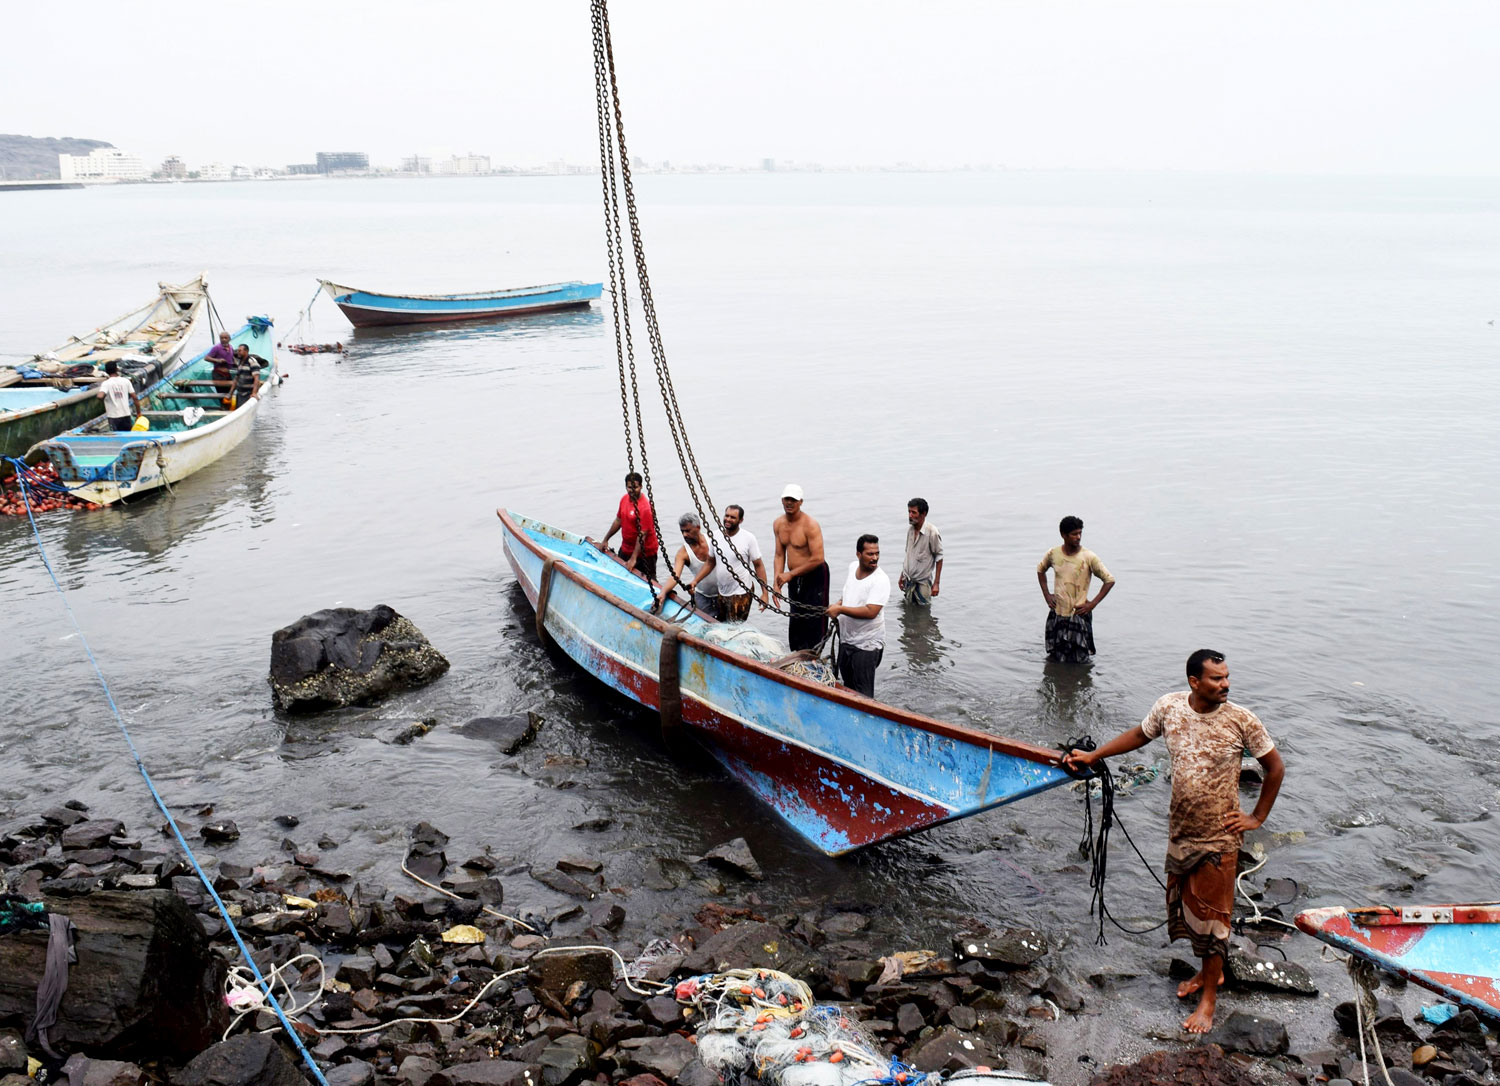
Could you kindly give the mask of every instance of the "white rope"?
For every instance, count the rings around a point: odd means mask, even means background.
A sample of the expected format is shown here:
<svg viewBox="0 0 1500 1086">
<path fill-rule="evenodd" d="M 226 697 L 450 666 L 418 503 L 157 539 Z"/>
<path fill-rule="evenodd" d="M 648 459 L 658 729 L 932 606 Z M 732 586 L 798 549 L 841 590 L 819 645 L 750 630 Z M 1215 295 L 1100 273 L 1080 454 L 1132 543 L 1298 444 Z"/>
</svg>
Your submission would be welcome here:
<svg viewBox="0 0 1500 1086">
<path fill-rule="evenodd" d="M 289 1019 L 307 1011 L 322 995 L 326 982 L 326 972 L 322 960 L 314 954 L 299 954 L 281 965 L 262 973 L 268 989 L 279 982 L 285 991 L 284 1012 Z M 268 1007 L 264 990 L 257 983 L 250 971 L 242 966 L 233 966 L 226 973 L 224 999 L 229 1008 L 241 1008 L 222 1035 L 221 1040 L 226 1040 L 244 1018 Z M 301 960 L 311 960 L 318 965 L 319 981 L 316 991 L 304 1002 L 298 1005 L 292 983 L 286 979 L 284 972 Z M 278 1026 L 262 1032 L 275 1032 Z"/>
<path fill-rule="evenodd" d="M 1374 994 L 1374 970 L 1370 963 L 1357 959 L 1351 954 L 1348 959 L 1348 970 L 1356 989 L 1354 1002 L 1360 1043 L 1361 1061 L 1364 1066 L 1364 1076 L 1365 1086 L 1370 1086 L 1369 1065 L 1366 1055 L 1365 1035 L 1368 1031 L 1375 1053 L 1379 1069 L 1386 1086 L 1394 1086 L 1387 1069 L 1374 1020 L 1377 1010 L 1376 1000 Z M 1364 1014 L 1366 1002 L 1371 1016 L 1370 1026 L 1366 1027 Z"/>
<path fill-rule="evenodd" d="M 1294 931 L 1298 930 L 1294 924 L 1272 917 L 1265 915 L 1257 902 L 1253 900 L 1243 886 L 1243 879 L 1247 876 L 1256 873 L 1267 863 L 1269 858 L 1268 854 L 1262 854 L 1258 862 L 1252 867 L 1241 872 L 1237 876 L 1235 886 L 1238 894 L 1250 908 L 1253 914 L 1246 922 L 1253 924 L 1274 924 Z"/>
<path fill-rule="evenodd" d="M 401 864 L 401 869 L 404 874 L 426 887 L 457 901 L 463 900 L 459 895 L 431 882 L 411 872 L 404 859 Z M 523 928 L 534 934 L 539 934 L 536 928 L 517 918 L 500 912 L 483 904 L 480 911 Z"/>
</svg>

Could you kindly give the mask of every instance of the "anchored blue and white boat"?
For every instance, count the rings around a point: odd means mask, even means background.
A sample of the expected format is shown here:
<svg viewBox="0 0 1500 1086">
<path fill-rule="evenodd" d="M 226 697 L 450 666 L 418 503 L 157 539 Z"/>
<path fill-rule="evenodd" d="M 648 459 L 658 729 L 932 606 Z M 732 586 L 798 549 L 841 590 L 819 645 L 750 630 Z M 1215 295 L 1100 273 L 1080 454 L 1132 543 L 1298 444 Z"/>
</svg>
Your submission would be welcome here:
<svg viewBox="0 0 1500 1086">
<path fill-rule="evenodd" d="M 398 295 L 367 291 L 319 279 L 322 287 L 356 328 L 487 319 L 587 305 L 601 296 L 603 283 L 570 282 L 482 292 L 439 295 Z"/>
<path fill-rule="evenodd" d="M 226 409 L 223 392 L 211 382 L 212 365 L 205 350 L 188 363 L 145 390 L 140 396 L 148 429 L 114 432 L 103 417 L 33 447 L 52 463 L 61 482 L 77 497 L 98 504 L 110 504 L 153 489 L 175 484 L 221 458 L 249 435 L 262 401 L 258 396 Z M 261 360 L 262 395 L 281 381 L 275 358 L 271 320 L 256 316 L 231 337 L 233 346 L 248 345 L 251 355 Z"/>
<path fill-rule="evenodd" d="M 538 633 L 591 674 L 640 705 L 659 712 L 666 737 L 688 733 L 815 847 L 832 856 L 996 807 L 1068 782 L 1058 751 L 934 720 L 795 673 L 797 665 L 762 650 L 770 639 L 745 626 L 720 624 L 675 603 L 665 604 L 661 617 L 650 613 L 654 588 L 582 537 L 500 509 L 504 552 L 535 612 Z"/>
</svg>

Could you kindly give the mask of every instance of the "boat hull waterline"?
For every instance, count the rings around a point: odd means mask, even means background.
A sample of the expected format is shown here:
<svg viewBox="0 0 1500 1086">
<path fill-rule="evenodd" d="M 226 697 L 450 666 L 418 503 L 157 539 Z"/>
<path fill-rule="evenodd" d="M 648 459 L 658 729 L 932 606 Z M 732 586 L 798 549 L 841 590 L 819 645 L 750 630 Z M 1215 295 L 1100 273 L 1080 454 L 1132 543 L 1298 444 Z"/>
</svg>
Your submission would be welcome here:
<svg viewBox="0 0 1500 1086">
<path fill-rule="evenodd" d="M 211 410 L 189 427 L 177 429 L 175 421 L 185 407 L 205 403 L 217 406 L 217 395 L 182 395 L 184 385 L 207 379 L 212 369 L 206 350 L 170 376 L 156 383 L 140 397 L 152 423 L 152 430 L 113 432 L 102 418 L 36 446 L 56 468 L 59 479 L 77 498 L 103 506 L 169 485 L 176 484 L 222 458 L 250 434 L 263 398 L 279 381 L 270 322 L 247 324 L 232 336 L 233 346 L 247 345 L 252 354 L 269 360 L 262 373 L 262 393 L 231 411 Z M 158 421 L 169 415 L 174 419 L 172 429 L 157 429 Z"/>
<path fill-rule="evenodd" d="M 669 708 L 663 719 L 675 719 L 736 777 L 818 849 L 833 856 L 989 809 L 1067 782 L 1056 751 L 937 721 L 784 672 L 699 636 L 712 623 L 697 614 L 674 615 L 673 623 L 648 613 L 650 588 L 582 538 L 501 509 L 505 556 L 533 607 L 540 610 L 539 629 L 581 668 L 643 707 L 661 712 L 664 692 Z"/>
<path fill-rule="evenodd" d="M 1299 912 L 1294 920 L 1301 930 L 1341 950 L 1357 956 L 1490 1017 L 1500 1019 L 1500 903 L 1365 908 L 1327 907 Z"/>
<path fill-rule="evenodd" d="M 437 295 L 392 295 L 368 291 L 320 280 L 324 290 L 356 328 L 485 320 L 588 305 L 602 294 L 602 284 L 576 282 L 467 294 Z"/>
</svg>

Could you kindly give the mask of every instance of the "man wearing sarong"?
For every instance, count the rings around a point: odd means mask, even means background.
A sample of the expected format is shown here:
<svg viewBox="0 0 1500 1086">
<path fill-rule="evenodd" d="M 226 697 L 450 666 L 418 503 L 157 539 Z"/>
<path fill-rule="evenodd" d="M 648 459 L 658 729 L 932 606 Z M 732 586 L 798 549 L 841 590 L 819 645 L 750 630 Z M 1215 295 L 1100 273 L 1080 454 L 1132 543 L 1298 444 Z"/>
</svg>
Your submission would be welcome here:
<svg viewBox="0 0 1500 1086">
<path fill-rule="evenodd" d="M 1092 612 L 1112 589 L 1115 580 L 1096 555 L 1080 546 L 1084 522 L 1076 516 L 1066 516 L 1061 521 L 1058 528 L 1064 542 L 1046 553 L 1037 568 L 1037 577 L 1049 610 L 1044 633 L 1047 659 L 1055 662 L 1084 663 L 1096 652 L 1092 629 Z M 1102 583 L 1098 595 L 1092 600 L 1087 599 L 1091 576 L 1097 576 Z M 1053 570 L 1053 587 L 1049 590 L 1046 573 L 1049 568 Z"/>
<path fill-rule="evenodd" d="M 773 526 L 775 541 L 774 568 L 775 588 L 784 589 L 792 613 L 789 621 L 788 640 L 790 650 L 815 649 L 822 643 L 827 632 L 829 593 L 829 570 L 825 559 L 821 527 L 815 519 L 802 511 L 804 492 L 798 484 L 787 484 L 782 495 L 783 516 L 777 518 Z"/>
<path fill-rule="evenodd" d="M 1188 1032 L 1205 1033 L 1211 1028 L 1227 952 L 1242 834 L 1263 825 L 1280 791 L 1285 765 L 1264 727 L 1253 713 L 1229 701 L 1229 670 L 1222 653 L 1200 648 L 1186 661 L 1189 691 L 1168 693 L 1158 700 L 1141 724 L 1090 752 L 1074 750 L 1065 755 L 1064 764 L 1075 769 L 1092 766 L 1102 759 L 1138 749 L 1158 736 L 1166 736 L 1172 779 L 1166 864 L 1168 934 L 1172 940 L 1187 938 L 1202 964 L 1199 972 L 1176 989 L 1179 999 L 1199 995 L 1198 1006 L 1182 1025 Z M 1266 773 L 1255 811 L 1247 815 L 1241 810 L 1238 792 L 1242 751 L 1251 753 Z"/>
</svg>

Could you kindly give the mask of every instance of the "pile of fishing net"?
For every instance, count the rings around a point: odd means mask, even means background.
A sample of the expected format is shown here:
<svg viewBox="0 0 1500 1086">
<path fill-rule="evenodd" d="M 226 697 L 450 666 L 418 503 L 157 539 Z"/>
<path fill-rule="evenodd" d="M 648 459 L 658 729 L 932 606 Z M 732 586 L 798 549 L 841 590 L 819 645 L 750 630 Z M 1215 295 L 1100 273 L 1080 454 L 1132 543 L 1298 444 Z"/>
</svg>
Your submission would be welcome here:
<svg viewBox="0 0 1500 1086">
<path fill-rule="evenodd" d="M 837 679 L 830 664 L 810 653 L 790 653 L 787 647 L 774 638 L 750 626 L 741 624 L 716 624 L 693 631 L 699 636 L 739 654 L 776 667 L 789 674 L 827 685 L 836 683 Z"/>
<path fill-rule="evenodd" d="M 691 978 L 676 985 L 676 999 L 694 1006 L 701 1014 L 696 1040 L 699 1059 L 728 1085 L 746 1079 L 782 1086 L 936 1086 L 946 1081 L 967 1083 L 1031 1081 L 1016 1073 L 980 1068 L 947 1076 L 921 1072 L 882 1052 L 856 1021 L 836 1005 L 816 1005 L 806 984 L 777 970 L 745 969 Z"/>
</svg>

